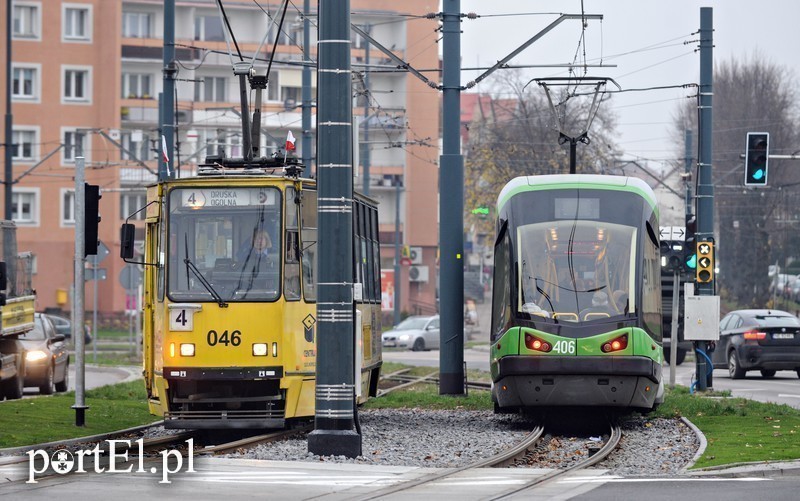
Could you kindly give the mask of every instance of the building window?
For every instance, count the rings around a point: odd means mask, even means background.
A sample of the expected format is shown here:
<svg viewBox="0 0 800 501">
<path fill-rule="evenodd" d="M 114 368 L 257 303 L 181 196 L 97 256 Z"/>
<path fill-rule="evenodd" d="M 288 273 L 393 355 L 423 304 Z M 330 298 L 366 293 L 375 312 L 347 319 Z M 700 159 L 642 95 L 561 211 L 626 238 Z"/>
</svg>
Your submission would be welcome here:
<svg viewBox="0 0 800 501">
<path fill-rule="evenodd" d="M 152 87 L 152 79 L 150 74 L 126 73 L 122 73 L 122 98 L 151 98 L 153 94 Z"/>
<path fill-rule="evenodd" d="M 226 41 L 222 24 L 218 16 L 198 16 L 195 20 L 195 30 L 194 39 L 201 41 Z"/>
<path fill-rule="evenodd" d="M 131 38 L 151 38 L 153 14 L 141 12 L 123 12 L 123 32 L 121 36 Z"/>
<path fill-rule="evenodd" d="M 140 130 L 134 131 L 123 131 L 121 137 L 121 144 L 126 151 L 121 151 L 121 158 L 124 160 L 136 160 L 147 161 L 152 159 L 153 157 L 150 147 L 150 138 Z"/>
<path fill-rule="evenodd" d="M 63 4 L 63 36 L 64 40 L 86 41 L 91 41 L 91 13 L 90 6 L 86 6 L 77 4 Z"/>
<path fill-rule="evenodd" d="M 67 68 L 63 69 L 63 97 L 64 101 L 70 101 L 89 102 L 91 93 L 90 85 L 91 75 L 89 69 Z"/>
<path fill-rule="evenodd" d="M 207 77 L 209 76 L 201 78 L 203 80 L 195 82 L 195 101 L 216 102 L 227 102 L 226 87 L 227 77 Z"/>
<path fill-rule="evenodd" d="M 38 224 L 38 189 L 19 189 L 12 192 L 12 218 L 15 223 L 22 225 L 34 225 Z"/>
<path fill-rule="evenodd" d="M 61 222 L 62 226 L 75 225 L 75 194 L 74 190 L 62 189 L 61 200 Z"/>
<path fill-rule="evenodd" d="M 70 130 L 65 130 L 63 133 L 63 143 L 64 147 L 63 158 L 63 163 L 74 163 L 77 156 L 81 156 L 88 157 L 88 152 L 87 135 L 84 131 Z"/>
<path fill-rule="evenodd" d="M 12 159 L 20 161 L 34 161 L 36 158 L 36 132 L 32 130 L 12 130 Z"/>
<path fill-rule="evenodd" d="M 17 66 L 13 68 L 12 87 L 12 98 L 23 100 L 32 100 L 38 98 L 38 68 Z"/>
<path fill-rule="evenodd" d="M 145 220 L 146 211 L 143 210 L 134 214 L 133 213 L 143 208 L 146 204 L 147 197 L 145 192 L 141 192 L 139 193 L 123 193 L 120 198 L 120 219 L 125 220 L 130 216 L 130 220 Z"/>
<path fill-rule="evenodd" d="M 39 38 L 40 29 L 39 16 L 39 6 L 34 4 L 15 4 L 13 7 L 13 36 L 16 38 Z"/>
</svg>

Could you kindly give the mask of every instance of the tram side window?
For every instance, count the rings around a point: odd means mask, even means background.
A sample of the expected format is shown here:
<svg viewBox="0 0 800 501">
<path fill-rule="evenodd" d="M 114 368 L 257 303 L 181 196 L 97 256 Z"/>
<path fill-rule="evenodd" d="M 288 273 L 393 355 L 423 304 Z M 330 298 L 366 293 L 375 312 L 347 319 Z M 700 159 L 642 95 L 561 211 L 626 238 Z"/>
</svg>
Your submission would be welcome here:
<svg viewBox="0 0 800 501">
<path fill-rule="evenodd" d="M 510 303 L 511 299 L 510 288 L 511 284 L 510 267 L 510 251 L 509 238 L 507 227 L 503 226 L 500 237 L 495 247 L 494 254 L 494 269 L 492 311 L 492 321 L 491 338 L 495 339 L 503 334 L 504 328 L 510 318 Z"/>
<path fill-rule="evenodd" d="M 286 229 L 285 266 L 284 271 L 284 295 L 287 300 L 299 300 L 301 291 L 300 268 L 300 254 L 299 239 L 298 216 L 298 207 L 295 201 L 295 189 L 287 186 L 285 199 Z"/>
<path fill-rule="evenodd" d="M 317 295 L 315 280 L 317 241 L 317 191 L 307 190 L 303 192 L 301 204 L 301 247 L 302 273 L 304 296 L 306 301 L 316 301 Z"/>
<path fill-rule="evenodd" d="M 645 329 L 659 342 L 662 338 L 661 286 L 660 252 L 652 225 L 648 221 L 646 234 L 643 239 L 644 252 L 642 263 L 642 299 L 641 310 Z"/>
<path fill-rule="evenodd" d="M 364 301 L 372 299 L 373 295 L 372 273 L 372 253 L 370 248 L 370 244 L 368 232 L 369 225 L 368 220 L 368 209 L 364 204 L 360 204 L 360 230 L 361 250 L 362 248 L 361 257 L 362 277 L 364 285 Z"/>
<path fill-rule="evenodd" d="M 353 205 L 353 269 L 354 276 L 353 277 L 355 283 L 359 283 L 363 285 L 363 276 L 361 262 L 362 264 L 361 240 L 360 225 L 361 213 L 360 208 L 361 204 L 356 201 Z M 367 291 L 363 291 L 364 294 Z"/>
<path fill-rule="evenodd" d="M 370 220 L 370 237 L 372 245 L 372 256 L 373 260 L 372 264 L 373 280 L 373 295 L 371 299 L 376 302 L 381 301 L 380 266 L 380 250 L 378 226 L 378 220 L 377 209 L 373 207 L 369 208 Z"/>
</svg>

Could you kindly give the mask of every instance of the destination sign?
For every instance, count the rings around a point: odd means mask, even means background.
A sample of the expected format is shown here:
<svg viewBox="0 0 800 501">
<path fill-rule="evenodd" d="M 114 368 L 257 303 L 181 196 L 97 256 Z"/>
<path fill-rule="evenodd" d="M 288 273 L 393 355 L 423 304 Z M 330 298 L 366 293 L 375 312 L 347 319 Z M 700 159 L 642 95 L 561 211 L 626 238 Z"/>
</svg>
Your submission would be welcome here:
<svg viewBox="0 0 800 501">
<path fill-rule="evenodd" d="M 210 208 L 233 207 L 262 206 L 274 206 L 277 202 L 277 190 L 273 188 L 221 188 L 199 189 L 186 188 L 180 190 L 181 206 L 187 208 Z"/>
</svg>

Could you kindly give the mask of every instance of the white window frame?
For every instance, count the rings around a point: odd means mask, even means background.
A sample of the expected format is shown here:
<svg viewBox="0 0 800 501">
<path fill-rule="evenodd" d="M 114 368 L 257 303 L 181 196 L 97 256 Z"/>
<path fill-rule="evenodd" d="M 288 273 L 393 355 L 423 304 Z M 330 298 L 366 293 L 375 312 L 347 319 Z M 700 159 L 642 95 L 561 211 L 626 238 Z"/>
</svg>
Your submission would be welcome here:
<svg viewBox="0 0 800 501">
<path fill-rule="evenodd" d="M 80 128 L 82 127 L 61 127 L 60 138 L 61 136 L 61 142 L 64 146 L 61 150 L 61 164 L 73 167 L 75 163 L 75 151 L 70 155 L 68 148 L 66 137 L 67 133 L 75 133 L 80 129 L 84 129 L 83 155 L 87 163 L 91 160 L 91 133 L 87 131 L 88 127 Z"/>
<path fill-rule="evenodd" d="M 131 72 L 122 72 L 122 97 L 123 99 L 136 98 L 153 98 L 154 76 L 149 73 Z M 142 83 L 144 77 L 147 77 L 148 83 L 148 87 L 147 92 L 143 92 Z M 133 92 L 133 84 L 135 81 L 135 92 Z"/>
<path fill-rule="evenodd" d="M 93 9 L 91 4 L 65 3 L 62 6 L 62 42 L 71 43 L 91 43 L 93 36 Z M 68 35 L 67 32 L 68 25 L 67 12 L 70 10 L 81 10 L 86 12 L 85 23 L 85 33 L 81 35 Z"/>
<path fill-rule="evenodd" d="M 93 68 L 89 66 L 61 65 L 61 94 L 62 104 L 92 104 L 92 90 Z M 84 81 L 84 97 L 75 97 L 66 95 L 66 85 L 68 72 L 83 72 L 87 75 Z M 71 86 L 74 88 L 74 81 Z"/>
<path fill-rule="evenodd" d="M 155 16 L 152 12 L 136 11 L 123 11 L 122 16 L 122 38 L 132 38 L 145 39 L 154 38 L 154 22 Z M 135 34 L 127 33 L 127 16 L 133 16 L 137 17 Z M 147 36 L 143 36 L 143 26 L 146 30 Z"/>
<path fill-rule="evenodd" d="M 139 131 L 142 135 L 142 141 L 136 142 L 132 141 L 132 137 L 135 131 L 133 130 L 125 130 L 121 132 L 120 143 L 123 147 L 131 152 L 138 160 L 145 161 L 151 160 L 155 158 L 154 152 L 150 151 L 150 137 L 143 131 Z M 120 156 L 121 160 L 126 161 L 132 161 L 132 159 L 128 153 L 121 151 Z"/>
<path fill-rule="evenodd" d="M 222 40 L 207 40 L 206 36 L 205 23 L 205 18 L 211 18 L 216 20 L 220 20 L 218 16 L 214 14 L 199 14 L 195 17 L 194 22 L 193 39 L 197 41 L 224 41 L 225 39 L 226 28 L 220 21 L 222 30 Z M 197 24 L 200 19 L 203 19 L 199 26 Z"/>
<path fill-rule="evenodd" d="M 195 84 L 195 97 L 197 102 L 209 102 L 223 103 L 230 102 L 229 92 L 229 78 L 225 76 L 205 75 L 196 79 L 203 81 L 197 81 Z M 210 85 L 211 88 L 212 100 L 206 100 L 207 89 Z M 217 99 L 220 92 L 219 85 L 221 81 L 222 85 L 222 100 Z"/>
<path fill-rule="evenodd" d="M 32 150 L 32 157 L 12 156 L 12 160 L 22 163 L 25 162 L 30 162 L 32 163 L 38 161 L 39 157 L 39 146 L 40 130 L 38 126 L 14 126 L 12 133 L 12 143 L 16 143 L 18 141 L 13 138 L 13 133 L 20 132 L 33 132 Z"/>
<path fill-rule="evenodd" d="M 120 220 L 126 220 L 134 212 L 145 206 L 147 202 L 147 196 L 146 191 L 142 191 L 138 192 L 120 192 Z M 143 221 L 146 215 L 146 211 L 141 211 L 131 217 L 130 221 Z"/>
<path fill-rule="evenodd" d="M 41 102 L 41 64 L 37 63 L 12 63 L 12 100 L 16 102 L 22 102 L 37 103 Z M 32 95 L 18 94 L 13 94 L 14 78 L 14 72 L 17 70 L 29 70 L 33 71 Z"/>
<path fill-rule="evenodd" d="M 38 227 L 40 224 L 40 205 L 41 203 L 40 188 L 36 187 L 16 187 L 12 189 L 12 194 L 23 195 L 33 195 L 33 202 L 31 205 L 31 220 L 22 220 L 14 218 L 15 225 L 22 227 Z M 12 217 L 17 208 L 12 200 Z M 17 204 L 19 204 L 19 200 L 17 200 Z"/>
<path fill-rule="evenodd" d="M 69 227 L 75 227 L 75 188 L 60 188 L 59 204 L 60 222 L 60 227 L 64 228 Z M 65 211 L 65 204 L 67 197 L 71 197 L 71 206 Z M 67 214 L 68 210 L 72 214 Z"/>
<path fill-rule="evenodd" d="M 35 19 L 31 20 L 33 34 L 21 34 L 15 31 L 15 23 L 13 21 L 16 20 L 16 15 L 13 20 L 12 19 L 12 38 L 16 40 L 37 41 L 41 41 L 41 14 L 42 10 L 40 2 L 22 1 L 13 1 L 12 12 L 16 14 L 16 7 L 26 8 L 30 8 L 34 9 L 34 13 Z"/>
</svg>

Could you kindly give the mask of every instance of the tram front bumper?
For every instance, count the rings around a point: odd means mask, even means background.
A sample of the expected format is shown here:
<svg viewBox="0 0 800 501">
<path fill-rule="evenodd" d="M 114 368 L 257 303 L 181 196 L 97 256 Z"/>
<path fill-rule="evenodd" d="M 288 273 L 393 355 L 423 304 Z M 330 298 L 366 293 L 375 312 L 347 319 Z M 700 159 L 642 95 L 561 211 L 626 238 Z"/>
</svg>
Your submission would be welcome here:
<svg viewBox="0 0 800 501">
<path fill-rule="evenodd" d="M 501 407 L 580 406 L 597 406 L 651 408 L 661 382 L 661 365 L 648 358 L 628 356 L 600 357 L 559 357 L 507 356 L 498 360 L 498 375 L 495 379 L 493 388 L 494 398 Z"/>
</svg>

